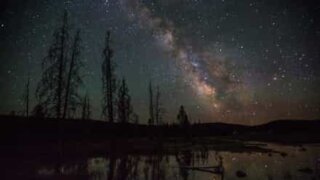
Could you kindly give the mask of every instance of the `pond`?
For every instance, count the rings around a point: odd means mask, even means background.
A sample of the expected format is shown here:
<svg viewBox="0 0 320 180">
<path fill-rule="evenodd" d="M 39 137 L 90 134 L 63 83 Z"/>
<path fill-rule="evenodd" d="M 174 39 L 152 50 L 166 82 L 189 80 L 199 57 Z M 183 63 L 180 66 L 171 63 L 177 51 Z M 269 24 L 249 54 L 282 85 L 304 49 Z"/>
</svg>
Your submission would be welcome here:
<svg viewBox="0 0 320 180">
<path fill-rule="evenodd" d="M 178 140 L 174 139 L 162 141 L 156 140 L 119 140 L 105 142 L 85 143 L 81 142 L 75 143 L 65 143 L 62 148 L 55 145 L 43 147 L 45 145 L 31 145 L 28 147 L 19 147 L 18 151 L 2 157 L 1 169 L 4 171 L 1 179 L 81 179 L 104 180 L 175 180 L 184 180 L 245 179 L 260 180 L 283 179 L 287 180 L 294 179 L 320 179 L 320 145 L 316 144 L 304 145 L 283 145 L 267 143 L 243 142 L 222 139 L 202 138 L 195 140 Z"/>
</svg>

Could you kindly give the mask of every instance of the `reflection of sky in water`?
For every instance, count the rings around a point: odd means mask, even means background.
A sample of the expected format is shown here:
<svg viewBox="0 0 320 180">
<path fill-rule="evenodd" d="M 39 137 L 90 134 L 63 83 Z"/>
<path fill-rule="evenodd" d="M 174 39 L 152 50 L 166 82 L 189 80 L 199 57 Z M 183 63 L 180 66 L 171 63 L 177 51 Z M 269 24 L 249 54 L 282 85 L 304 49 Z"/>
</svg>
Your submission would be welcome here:
<svg viewBox="0 0 320 180">
<path fill-rule="evenodd" d="M 197 170 L 193 167 L 197 167 L 202 170 L 206 167 L 215 167 L 220 163 L 219 158 L 222 157 L 224 172 L 224 179 L 238 179 L 237 172 L 245 173 L 246 177 L 241 179 L 260 180 L 279 179 L 283 180 L 320 179 L 320 145 L 289 146 L 271 145 L 263 146 L 263 148 L 269 148 L 275 151 L 274 153 L 247 152 L 241 152 L 237 153 L 222 151 L 198 151 L 190 152 L 191 148 L 177 151 L 169 155 L 164 154 L 161 156 L 157 154 L 149 155 L 140 152 L 139 155 L 127 155 L 123 154 L 113 158 L 101 155 L 88 158 L 76 156 L 65 159 L 60 168 L 60 176 L 56 176 L 55 168 L 57 159 L 50 158 L 45 160 L 40 157 L 32 157 L 2 158 L 2 169 L 6 168 L 4 173 L 5 179 L 48 179 L 57 179 L 61 176 L 65 179 L 119 180 L 204 180 L 221 179 L 221 175 Z M 113 167 L 113 177 L 109 178 L 110 172 L 110 167 Z M 3 173 L 0 174 L 2 180 Z"/>
<path fill-rule="evenodd" d="M 320 147 L 312 147 L 308 146 L 304 152 L 300 147 L 282 146 L 268 145 L 273 149 L 284 153 L 280 154 L 256 153 L 249 154 L 231 153 L 221 153 L 224 158 L 226 173 L 226 179 L 230 179 L 234 178 L 235 172 L 240 169 L 247 173 L 248 175 L 247 179 L 307 179 L 311 179 L 312 175 L 300 172 L 298 172 L 298 169 L 307 168 L 311 168 L 314 172 L 316 169 L 316 162 L 317 158 L 320 158 Z"/>
<path fill-rule="evenodd" d="M 236 172 L 241 171 L 247 174 L 246 179 L 250 179 L 254 180 L 261 179 L 310 179 L 318 174 L 319 179 L 319 171 L 317 172 L 316 164 L 317 158 L 320 158 L 320 146 L 306 146 L 303 148 L 298 146 L 294 147 L 290 146 L 268 145 L 267 147 L 283 153 L 241 153 L 219 152 L 218 154 L 223 157 L 223 163 L 225 171 L 224 179 L 238 179 Z M 182 172 L 180 167 L 185 165 L 188 166 L 188 163 L 183 165 L 178 163 L 177 158 L 171 155 L 168 158 L 164 157 L 158 159 L 157 164 L 152 164 L 149 157 L 144 156 L 139 158 L 138 169 L 138 175 L 137 179 L 146 179 L 146 173 L 148 170 L 148 179 L 153 179 L 152 176 L 153 171 L 161 172 L 163 177 L 153 176 L 157 179 L 194 179 L 198 180 L 215 179 L 221 179 L 220 175 L 215 175 L 211 173 L 192 170 L 186 170 Z M 107 179 L 108 169 L 109 165 L 109 160 L 100 157 L 88 160 L 88 172 L 92 179 Z M 199 153 L 194 152 L 192 158 L 189 160 L 182 155 L 183 162 L 190 162 L 189 166 L 199 167 L 217 166 L 217 152 L 212 151 L 208 153 L 208 159 L 201 159 Z M 117 170 L 121 164 L 121 160 L 117 159 L 115 166 L 115 179 L 119 179 L 117 174 Z M 301 172 L 297 170 L 305 168 L 310 168 L 314 172 Z M 151 167 L 157 167 L 156 171 Z M 155 161 L 158 157 L 153 157 Z"/>
</svg>

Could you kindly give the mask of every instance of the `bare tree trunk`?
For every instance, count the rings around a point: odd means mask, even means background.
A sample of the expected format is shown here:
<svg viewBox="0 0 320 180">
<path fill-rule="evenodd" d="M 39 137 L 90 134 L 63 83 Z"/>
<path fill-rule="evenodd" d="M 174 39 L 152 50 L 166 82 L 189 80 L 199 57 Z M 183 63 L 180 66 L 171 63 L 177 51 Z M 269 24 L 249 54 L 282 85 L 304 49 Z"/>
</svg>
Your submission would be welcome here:
<svg viewBox="0 0 320 180">
<path fill-rule="evenodd" d="M 153 93 L 151 81 L 149 83 L 149 109 L 150 119 L 149 124 L 152 125 L 154 124 L 154 112 L 153 97 Z"/>
<path fill-rule="evenodd" d="M 65 12 L 63 20 L 63 24 L 61 33 L 61 45 L 59 63 L 58 81 L 57 98 L 59 99 L 57 100 L 56 113 L 57 118 L 60 118 L 61 114 L 62 101 L 63 85 L 63 81 L 64 63 L 64 58 L 65 44 L 66 38 L 65 40 L 66 31 L 67 17 L 67 13 Z"/>
<path fill-rule="evenodd" d="M 27 86 L 27 90 L 26 94 L 27 92 L 26 97 L 26 113 L 28 119 L 29 117 L 29 100 L 30 92 L 29 94 L 30 88 L 30 77 L 28 74 Z"/>
<path fill-rule="evenodd" d="M 155 104 L 156 102 L 155 109 L 156 123 L 158 126 L 160 123 L 160 112 L 161 114 L 160 109 L 160 93 L 159 86 L 157 86 L 156 96 L 156 100 Z"/>
<path fill-rule="evenodd" d="M 75 61 L 77 57 L 76 58 L 77 54 L 76 53 L 78 44 L 80 39 L 80 32 L 78 29 L 74 42 L 73 47 L 71 60 L 68 74 L 66 90 L 65 97 L 64 107 L 63 112 L 63 118 L 64 120 L 66 116 L 68 111 L 68 103 L 70 94 L 71 82 L 72 77 L 73 69 L 75 65 Z"/>
<path fill-rule="evenodd" d="M 90 119 L 90 102 L 88 94 L 86 94 L 83 100 L 82 105 L 82 114 L 81 118 L 84 119 Z"/>
<path fill-rule="evenodd" d="M 113 94 L 115 89 L 114 78 L 115 78 L 113 72 L 111 60 L 113 51 L 111 50 L 109 45 L 110 41 L 110 33 L 108 30 L 106 37 L 106 43 L 105 47 L 104 52 L 105 59 L 103 65 L 103 81 L 104 90 L 103 92 L 105 97 L 106 95 L 105 102 L 107 107 L 106 108 L 104 104 L 103 110 L 105 113 L 105 109 L 107 109 L 107 114 L 109 122 L 113 123 L 114 121 L 114 112 L 113 105 L 114 107 L 113 101 L 114 99 Z"/>
<path fill-rule="evenodd" d="M 107 82 L 107 87 L 108 91 L 107 98 L 108 96 L 107 102 L 109 118 L 109 120 L 112 124 L 114 122 L 113 111 L 113 95 L 112 90 L 113 92 L 112 83 L 112 77 L 111 79 L 112 74 L 111 69 L 111 65 L 110 58 L 107 58 L 107 73 L 106 73 L 108 77 Z"/>
</svg>

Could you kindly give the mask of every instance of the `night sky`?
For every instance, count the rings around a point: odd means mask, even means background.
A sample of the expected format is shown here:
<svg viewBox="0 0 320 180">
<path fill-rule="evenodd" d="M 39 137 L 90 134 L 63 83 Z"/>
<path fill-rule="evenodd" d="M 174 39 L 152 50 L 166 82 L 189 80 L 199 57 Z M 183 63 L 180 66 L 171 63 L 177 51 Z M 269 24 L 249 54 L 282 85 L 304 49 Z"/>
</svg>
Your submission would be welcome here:
<svg viewBox="0 0 320 180">
<path fill-rule="evenodd" d="M 133 108 L 140 118 L 140 122 L 148 122 L 148 84 L 151 79 L 154 86 L 159 85 L 162 97 L 162 104 L 166 111 L 164 121 L 170 123 L 175 121 L 179 106 L 183 103 L 192 122 L 220 122 L 250 124 L 258 124 L 277 119 L 311 119 L 320 118 L 320 3 L 300 0 L 270 0 L 266 1 L 244 0 L 121 0 L 53 0 L 20 0 L 2 0 L 0 6 L 0 113 L 8 113 L 14 109 L 17 113 L 23 109 L 21 99 L 28 72 L 31 76 L 32 106 L 36 103 L 34 92 L 41 75 L 41 62 L 53 40 L 52 35 L 55 29 L 60 26 L 64 9 L 68 9 L 72 35 L 80 28 L 83 41 L 82 59 L 85 65 L 82 72 L 85 82 L 80 91 L 89 93 L 92 104 L 93 118 L 101 119 L 101 67 L 105 34 L 107 30 L 111 31 L 112 45 L 115 55 L 113 59 L 117 65 L 116 73 L 118 78 L 126 77 L 133 103 Z"/>
</svg>

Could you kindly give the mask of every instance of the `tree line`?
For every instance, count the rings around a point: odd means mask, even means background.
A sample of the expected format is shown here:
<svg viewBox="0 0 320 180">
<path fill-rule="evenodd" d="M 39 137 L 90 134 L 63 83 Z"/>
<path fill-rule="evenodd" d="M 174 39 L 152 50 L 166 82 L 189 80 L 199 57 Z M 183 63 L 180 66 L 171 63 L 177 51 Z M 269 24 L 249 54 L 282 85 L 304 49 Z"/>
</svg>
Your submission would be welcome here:
<svg viewBox="0 0 320 180">
<path fill-rule="evenodd" d="M 83 96 L 80 95 L 79 88 L 84 86 L 83 78 L 81 71 L 84 65 L 81 59 L 81 52 L 83 48 L 80 28 L 72 37 L 71 33 L 67 11 L 65 11 L 63 16 L 61 25 L 53 32 L 53 42 L 51 43 L 46 56 L 42 59 L 42 74 L 37 86 L 35 94 L 37 99 L 37 103 L 31 113 L 32 116 L 41 118 L 46 117 L 61 119 L 73 118 L 77 117 L 77 113 L 80 109 L 80 119 L 91 119 L 91 107 L 90 98 L 88 92 Z M 125 77 L 117 78 L 115 71 L 117 66 L 113 60 L 114 51 L 111 47 L 111 33 L 107 30 L 105 39 L 105 43 L 103 51 L 103 60 L 101 66 L 102 76 L 101 80 L 102 84 L 102 113 L 103 119 L 111 123 L 115 122 L 124 123 L 138 123 L 139 119 L 137 114 L 133 110 L 128 86 Z M 159 86 L 154 87 L 150 80 L 148 89 L 149 91 L 149 116 L 148 125 L 158 125 L 163 124 L 163 117 L 165 110 L 161 102 L 161 95 Z M 29 118 L 30 98 L 30 78 L 28 73 L 28 79 L 26 83 L 23 98 L 25 115 Z M 189 124 L 188 118 L 183 106 L 181 106 L 177 117 L 179 124 Z"/>
</svg>

